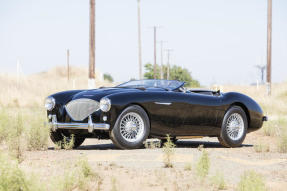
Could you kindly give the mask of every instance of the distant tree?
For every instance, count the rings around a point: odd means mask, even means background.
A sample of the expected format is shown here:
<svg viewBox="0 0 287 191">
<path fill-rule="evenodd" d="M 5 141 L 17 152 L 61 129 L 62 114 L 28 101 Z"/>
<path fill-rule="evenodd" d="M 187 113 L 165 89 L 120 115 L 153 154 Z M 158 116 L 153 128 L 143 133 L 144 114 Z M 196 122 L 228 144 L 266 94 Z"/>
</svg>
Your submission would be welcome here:
<svg viewBox="0 0 287 191">
<path fill-rule="evenodd" d="M 186 81 L 186 86 L 191 87 L 199 87 L 200 85 L 200 83 L 196 80 L 192 78 L 191 73 L 188 69 L 180 67 L 181 66 L 178 66 L 174 65 L 170 67 L 170 72 L 169 79 L 172 80 Z M 154 79 L 153 65 L 149 63 L 148 62 L 145 66 L 146 73 L 145 71 L 144 77 L 147 79 Z M 163 78 L 166 79 L 167 79 L 167 66 L 165 65 L 163 65 Z M 160 77 L 160 66 L 157 65 L 156 70 L 156 78 L 159 79 Z"/>
<path fill-rule="evenodd" d="M 113 82 L 114 81 L 112 76 L 111 75 L 106 73 L 106 75 L 105 73 L 103 77 L 105 78 L 103 79 L 109 82 Z"/>
</svg>

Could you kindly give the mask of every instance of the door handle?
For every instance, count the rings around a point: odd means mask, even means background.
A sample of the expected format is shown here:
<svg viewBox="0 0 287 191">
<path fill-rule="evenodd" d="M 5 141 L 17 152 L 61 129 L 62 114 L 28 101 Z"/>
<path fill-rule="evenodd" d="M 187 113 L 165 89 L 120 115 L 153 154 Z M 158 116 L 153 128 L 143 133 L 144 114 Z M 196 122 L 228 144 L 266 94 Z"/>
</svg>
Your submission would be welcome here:
<svg viewBox="0 0 287 191">
<path fill-rule="evenodd" d="M 155 104 L 164 105 L 171 105 L 173 103 L 167 102 L 154 102 Z"/>
</svg>

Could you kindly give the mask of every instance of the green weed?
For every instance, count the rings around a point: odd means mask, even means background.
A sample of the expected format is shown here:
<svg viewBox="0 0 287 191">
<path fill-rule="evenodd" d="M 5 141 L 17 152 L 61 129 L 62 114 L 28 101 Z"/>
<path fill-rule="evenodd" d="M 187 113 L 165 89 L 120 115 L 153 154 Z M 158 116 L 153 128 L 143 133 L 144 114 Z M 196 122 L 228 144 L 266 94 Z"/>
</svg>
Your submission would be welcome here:
<svg viewBox="0 0 287 191">
<path fill-rule="evenodd" d="M 240 191 L 265 191 L 266 189 L 266 188 L 265 184 L 261 175 L 256 173 L 257 172 L 251 171 L 246 171 L 241 177 L 241 179 L 237 187 L 237 190 Z"/>
<path fill-rule="evenodd" d="M 222 174 L 218 172 L 217 171 L 216 175 L 211 178 L 212 185 L 213 185 L 215 190 L 222 190 L 226 189 L 226 182 L 225 182 L 223 174 Z"/>
<path fill-rule="evenodd" d="M 205 178 L 208 175 L 210 166 L 210 162 L 208 154 L 206 150 L 203 150 L 202 154 L 196 166 L 196 171 L 197 175 L 201 178 Z"/>
<path fill-rule="evenodd" d="M 172 168 L 173 166 L 172 160 L 174 153 L 174 149 L 175 145 L 171 140 L 169 135 L 167 135 L 167 140 L 164 144 L 163 148 L 164 160 L 164 167 L 167 168 Z"/>
</svg>

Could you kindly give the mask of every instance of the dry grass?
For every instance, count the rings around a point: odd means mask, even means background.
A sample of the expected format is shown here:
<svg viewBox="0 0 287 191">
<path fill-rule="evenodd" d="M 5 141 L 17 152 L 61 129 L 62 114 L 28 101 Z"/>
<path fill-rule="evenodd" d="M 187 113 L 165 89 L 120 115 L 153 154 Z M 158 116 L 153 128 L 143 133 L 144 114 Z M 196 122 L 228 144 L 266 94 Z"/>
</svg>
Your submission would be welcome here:
<svg viewBox="0 0 287 191">
<path fill-rule="evenodd" d="M 22 75 L 19 80 L 18 80 L 16 75 L 0 74 L 0 106 L 5 107 L 42 107 L 45 97 L 53 93 L 66 90 L 75 89 L 87 89 L 88 82 L 87 77 L 88 76 L 87 69 L 78 67 L 71 67 L 71 77 L 70 81 L 67 81 L 66 72 L 66 67 L 57 67 L 52 69 L 47 72 L 44 72 L 26 76 Z M 100 80 L 99 76 L 100 76 L 99 72 L 96 72 L 96 87 L 105 86 L 112 86 L 111 83 Z"/>
<path fill-rule="evenodd" d="M 287 97 L 287 83 L 282 83 L 278 84 L 273 84 L 272 87 L 272 95 L 267 97 L 267 93 L 266 86 L 259 86 L 258 88 L 255 86 L 224 86 L 221 88 L 224 92 L 233 91 L 240 92 L 245 94 L 251 97 L 257 101 L 263 109 L 264 113 L 268 115 L 272 119 L 276 119 L 280 117 L 285 117 L 287 114 L 287 103 L 286 105 Z"/>
<path fill-rule="evenodd" d="M 255 152 L 261 153 L 262 152 L 269 152 L 270 150 L 270 146 L 266 144 L 260 143 L 256 145 L 254 145 L 254 148 Z"/>
<path fill-rule="evenodd" d="M 22 164 L 26 162 L 24 157 L 26 150 L 45 150 L 48 146 L 49 129 L 45 127 L 46 115 L 43 109 L 43 101 L 46 96 L 55 92 L 71 89 L 87 89 L 87 72 L 82 68 L 72 68 L 71 82 L 67 82 L 65 70 L 62 66 L 43 73 L 27 76 L 22 76 L 18 85 L 16 76 L 0 74 L 0 145 L 0 152 L 5 151 L 9 152 L 11 157 L 16 158 L 20 161 L 24 160 Z M 203 147 L 197 148 L 202 152 L 202 156 L 192 170 L 192 164 L 187 162 L 184 168 L 176 168 L 173 163 L 173 158 L 175 154 L 172 142 L 168 143 L 163 147 L 164 162 L 166 167 L 173 167 L 175 168 L 161 168 L 156 172 L 145 172 L 145 176 L 151 177 L 149 183 L 154 190 L 162 190 L 165 188 L 169 190 L 191 190 L 193 187 L 196 190 L 218 190 L 226 188 L 226 183 L 223 174 L 218 174 L 210 179 L 205 178 L 207 183 L 201 182 L 197 182 L 196 176 L 203 178 L 209 175 L 210 161 L 208 154 Z M 119 172 L 121 176 L 137 177 L 139 172 L 125 168 L 121 169 L 117 166 L 112 164 L 108 166 L 102 165 L 96 166 L 101 169 L 101 176 L 94 171 L 86 159 L 82 159 L 75 164 L 61 170 L 58 180 L 44 179 L 45 184 L 50 183 L 55 183 L 53 188 L 42 188 L 39 190 L 101 190 L 106 184 L 110 190 L 116 190 L 122 187 L 119 175 L 111 178 L 115 172 Z M 272 97 L 266 96 L 265 88 L 261 86 L 259 88 L 248 86 L 227 86 L 223 87 L 224 92 L 235 91 L 244 93 L 255 99 L 262 107 L 265 113 L 270 119 L 260 131 L 261 135 L 268 139 L 269 135 L 278 140 L 277 152 L 287 152 L 287 122 L 286 118 L 287 112 L 287 84 L 275 84 L 272 88 Z M 0 160 L 0 170 L 9 176 L 2 176 L 0 172 L 0 186 L 6 186 L 0 190 L 37 190 L 37 183 L 30 182 L 29 175 L 25 174 L 18 165 L 18 161 L 14 159 Z M 252 172 L 244 173 L 238 186 L 238 190 L 256 190 L 265 189 L 263 178 L 257 174 Z M 268 152 L 270 146 L 260 143 L 254 147 L 255 152 Z M 96 82 L 97 86 L 113 86 L 110 83 L 101 81 L 97 78 Z M 147 148 L 157 148 L 158 144 L 154 142 L 146 143 Z M 182 180 L 183 184 L 178 184 L 175 180 Z M 156 150 L 148 150 L 153 153 Z M 63 144 L 59 144 L 60 149 Z M 71 147 L 67 144 L 67 148 Z"/>
<path fill-rule="evenodd" d="M 283 83 L 279 84 L 273 84 L 272 89 L 272 95 L 267 97 L 266 86 L 259 86 L 258 88 L 255 86 L 225 86 L 221 88 L 226 92 L 231 91 L 235 91 L 243 93 L 251 97 L 257 101 L 263 110 L 264 114 L 268 116 L 269 120 L 268 122 L 264 122 L 263 128 L 259 132 L 266 136 L 271 136 L 276 138 L 278 143 L 277 146 L 277 151 L 286 153 L 287 151 L 287 109 L 287 83 Z M 269 146 L 260 144 L 254 147 L 256 152 L 269 152 Z"/>
</svg>

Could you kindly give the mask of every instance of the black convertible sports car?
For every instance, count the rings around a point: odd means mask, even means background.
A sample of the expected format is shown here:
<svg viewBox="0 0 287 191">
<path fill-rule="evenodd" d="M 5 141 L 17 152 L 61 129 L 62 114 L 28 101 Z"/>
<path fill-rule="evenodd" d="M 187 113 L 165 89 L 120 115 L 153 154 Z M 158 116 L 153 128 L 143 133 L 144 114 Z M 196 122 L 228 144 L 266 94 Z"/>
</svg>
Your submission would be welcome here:
<svg viewBox="0 0 287 191">
<path fill-rule="evenodd" d="M 258 104 L 248 96 L 235 92 L 221 93 L 220 91 L 200 90 L 187 90 L 184 86 L 184 82 L 172 80 L 138 80 L 127 82 L 112 88 L 102 88 L 90 90 L 76 90 L 60 92 L 47 97 L 45 104 L 51 130 L 50 139 L 55 143 L 61 141 L 66 137 L 66 141 L 74 140 L 74 147 L 80 146 L 86 138 L 111 139 L 116 146 L 122 149 L 131 149 L 140 148 L 147 138 L 153 138 L 165 139 L 168 133 L 174 140 L 178 139 L 189 138 L 192 136 L 201 136 L 218 137 L 219 142 L 224 146 L 229 147 L 236 147 L 241 145 L 244 140 L 247 133 L 257 130 L 262 127 L 263 121 L 267 120 Z M 74 139 L 68 139 L 73 135 Z"/>
</svg>

